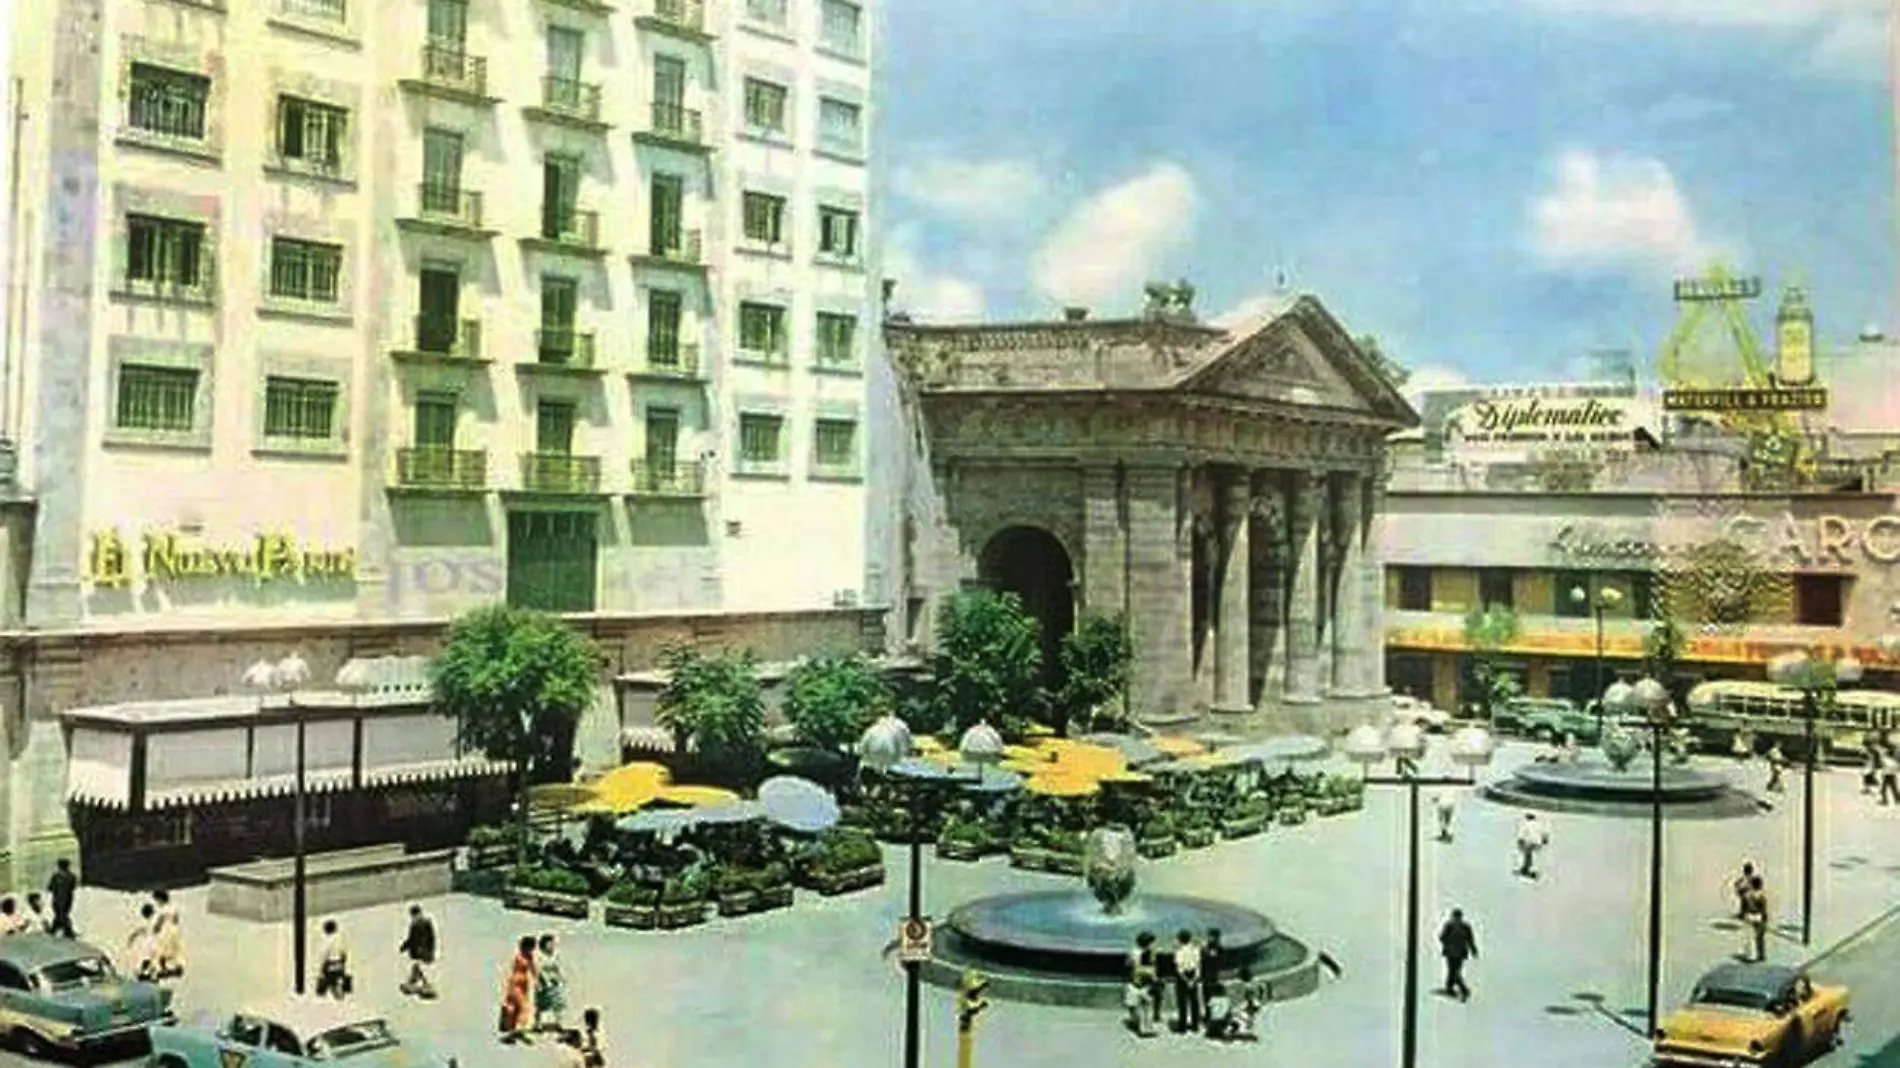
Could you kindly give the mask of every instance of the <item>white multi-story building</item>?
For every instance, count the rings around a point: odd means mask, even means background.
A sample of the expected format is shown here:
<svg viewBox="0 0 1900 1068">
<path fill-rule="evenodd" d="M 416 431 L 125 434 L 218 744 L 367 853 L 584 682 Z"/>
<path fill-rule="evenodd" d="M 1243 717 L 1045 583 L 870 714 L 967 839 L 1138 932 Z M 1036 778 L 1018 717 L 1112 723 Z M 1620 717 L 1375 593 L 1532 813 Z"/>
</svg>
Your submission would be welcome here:
<svg viewBox="0 0 1900 1068">
<path fill-rule="evenodd" d="M 695 614 L 816 610 L 867 601 L 865 369 L 878 309 L 870 251 L 871 12 L 854 0 L 51 0 L 22 6 L 14 47 L 25 107 L 16 257 L 24 294 L 16 309 L 7 430 L 21 446 L 14 557 L 27 582 L 15 626 L 96 628 L 205 621 L 437 618 L 493 598 L 568 612 Z"/>
</svg>

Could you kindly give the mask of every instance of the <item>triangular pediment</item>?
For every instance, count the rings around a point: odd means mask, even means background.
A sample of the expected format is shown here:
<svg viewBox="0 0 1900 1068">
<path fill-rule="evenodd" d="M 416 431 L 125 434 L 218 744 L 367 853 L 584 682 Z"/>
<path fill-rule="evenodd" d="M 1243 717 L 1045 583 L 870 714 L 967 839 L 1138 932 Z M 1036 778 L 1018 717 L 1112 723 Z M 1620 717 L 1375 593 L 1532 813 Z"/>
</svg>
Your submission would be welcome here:
<svg viewBox="0 0 1900 1068">
<path fill-rule="evenodd" d="M 1176 386 L 1183 391 L 1272 404 L 1353 412 L 1393 422 L 1396 428 L 1418 425 L 1418 415 L 1330 314 L 1313 297 L 1303 297 L 1241 328 L 1208 361 L 1189 371 Z"/>
</svg>

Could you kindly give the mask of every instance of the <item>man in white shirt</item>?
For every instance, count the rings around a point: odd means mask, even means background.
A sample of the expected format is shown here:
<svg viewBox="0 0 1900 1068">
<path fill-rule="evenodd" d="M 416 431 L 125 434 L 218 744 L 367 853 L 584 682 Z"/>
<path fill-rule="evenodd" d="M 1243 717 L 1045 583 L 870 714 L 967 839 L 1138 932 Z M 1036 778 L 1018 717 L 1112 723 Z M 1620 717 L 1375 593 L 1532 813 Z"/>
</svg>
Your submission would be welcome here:
<svg viewBox="0 0 1900 1068">
<path fill-rule="evenodd" d="M 1182 1033 L 1196 1033 L 1202 1028 L 1201 949 L 1190 931 L 1183 929 L 1177 934 L 1177 944 L 1173 953 L 1175 994 L 1176 998 L 1176 1030 Z"/>
<path fill-rule="evenodd" d="M 1455 810 L 1455 797 L 1448 791 L 1441 791 L 1435 795 L 1433 801 L 1437 827 L 1437 841 L 1450 843 L 1453 839 L 1452 826 Z"/>
<path fill-rule="evenodd" d="M 1538 822 L 1534 813 L 1526 813 L 1519 825 L 1516 841 L 1521 863 L 1515 874 L 1532 879 L 1537 877 L 1535 866 L 1537 856 L 1549 843 L 1549 835 L 1544 825 Z"/>
</svg>

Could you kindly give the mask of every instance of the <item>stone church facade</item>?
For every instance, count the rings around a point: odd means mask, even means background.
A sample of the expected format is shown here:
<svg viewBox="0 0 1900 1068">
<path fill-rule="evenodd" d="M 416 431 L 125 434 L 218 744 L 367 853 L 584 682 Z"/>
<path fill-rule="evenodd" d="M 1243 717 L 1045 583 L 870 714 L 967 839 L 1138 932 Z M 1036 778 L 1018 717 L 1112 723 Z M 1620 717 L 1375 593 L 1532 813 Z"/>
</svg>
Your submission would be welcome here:
<svg viewBox="0 0 1900 1068">
<path fill-rule="evenodd" d="M 1384 438 L 1418 420 L 1383 368 L 1314 297 L 1293 295 L 1243 325 L 1218 327 L 1195 322 L 1184 285 L 1150 287 L 1149 309 L 1138 319 L 1091 320 L 1079 309 L 1057 322 L 938 326 L 890 318 L 885 335 L 913 432 L 904 539 L 904 610 L 915 633 L 944 596 L 974 584 L 1015 591 L 1043 624 L 1049 651 L 1084 613 L 1122 617 L 1136 649 L 1130 711 L 1148 723 L 1176 722 L 1203 712 L 1262 713 L 1308 728 L 1327 724 L 1327 706 L 1354 705 L 1385 693 L 1382 644 L 1383 578 L 1374 520 L 1383 510 Z"/>
</svg>

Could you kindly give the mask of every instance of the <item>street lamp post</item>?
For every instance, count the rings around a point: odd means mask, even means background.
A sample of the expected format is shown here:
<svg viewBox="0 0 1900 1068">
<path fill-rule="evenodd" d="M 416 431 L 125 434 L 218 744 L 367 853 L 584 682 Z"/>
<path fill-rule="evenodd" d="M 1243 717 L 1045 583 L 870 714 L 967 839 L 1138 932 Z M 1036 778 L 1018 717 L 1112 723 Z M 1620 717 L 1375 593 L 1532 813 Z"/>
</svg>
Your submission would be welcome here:
<svg viewBox="0 0 1900 1068">
<path fill-rule="evenodd" d="M 1414 724 L 1400 724 L 1384 734 L 1373 725 L 1362 725 L 1349 733 L 1343 746 L 1347 756 L 1367 769 L 1390 758 L 1397 762 L 1397 776 L 1364 776 L 1366 784 L 1406 788 L 1408 809 L 1408 849 L 1405 953 L 1401 1037 L 1401 1068 L 1416 1068 L 1417 1052 L 1421 876 L 1419 791 L 1424 787 L 1466 787 L 1475 785 L 1476 768 L 1489 763 L 1496 745 L 1486 730 L 1475 726 L 1462 729 L 1452 738 L 1452 760 L 1467 769 L 1463 777 L 1424 776 L 1418 769 L 1425 750 L 1425 735 Z"/>
<path fill-rule="evenodd" d="M 1588 605 L 1594 619 L 1595 653 L 1593 692 L 1600 696 L 1605 693 L 1605 612 L 1620 606 L 1622 599 L 1621 591 L 1613 587 L 1602 586 L 1596 577 L 1592 576 L 1590 589 L 1578 585 L 1569 590 L 1570 601 L 1579 605 Z M 1604 704 L 1599 700 L 1597 704 L 1597 736 L 1601 739 L 1604 726 Z"/>
<path fill-rule="evenodd" d="M 1663 861 L 1662 766 L 1663 731 L 1668 725 L 1666 713 L 1671 700 L 1667 688 L 1655 679 L 1645 677 L 1632 684 L 1618 681 L 1603 692 L 1598 707 L 1640 713 L 1650 734 L 1651 776 L 1650 848 L 1646 988 L 1647 1033 L 1654 1035 L 1658 1024 L 1662 953 Z"/>
<path fill-rule="evenodd" d="M 886 716 L 867 729 L 858 746 L 860 764 L 886 775 L 912 754 L 912 738 L 908 725 L 895 716 Z M 918 1068 L 920 1063 L 921 1023 L 921 963 L 906 960 L 902 965 L 906 973 L 903 1068 Z M 921 841 L 914 799 L 909 812 L 908 924 L 922 921 L 922 864 Z"/>
<path fill-rule="evenodd" d="M 1832 713 L 1839 685 L 1856 683 L 1863 676 L 1862 664 L 1850 655 L 1833 661 L 1815 660 L 1802 653 L 1791 653 L 1772 659 L 1767 667 L 1770 680 L 1780 685 L 1799 689 L 1802 694 L 1805 745 L 1802 830 L 1802 904 L 1801 937 L 1803 945 L 1811 945 L 1812 935 L 1814 863 L 1814 791 L 1816 760 L 1819 747 L 1816 720 L 1823 702 Z"/>
<path fill-rule="evenodd" d="M 295 761 L 293 795 L 293 884 L 292 888 L 293 992 L 301 996 L 305 991 L 307 964 L 306 830 L 306 733 L 303 715 L 296 710 L 295 690 L 309 680 L 308 663 L 298 654 L 293 653 L 274 663 L 260 660 L 245 672 L 245 681 L 262 692 L 283 693 L 294 720 L 295 738 Z"/>
</svg>

